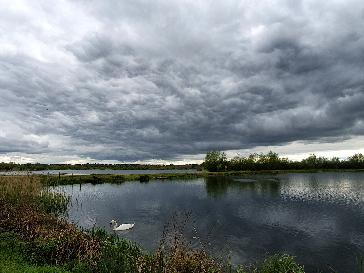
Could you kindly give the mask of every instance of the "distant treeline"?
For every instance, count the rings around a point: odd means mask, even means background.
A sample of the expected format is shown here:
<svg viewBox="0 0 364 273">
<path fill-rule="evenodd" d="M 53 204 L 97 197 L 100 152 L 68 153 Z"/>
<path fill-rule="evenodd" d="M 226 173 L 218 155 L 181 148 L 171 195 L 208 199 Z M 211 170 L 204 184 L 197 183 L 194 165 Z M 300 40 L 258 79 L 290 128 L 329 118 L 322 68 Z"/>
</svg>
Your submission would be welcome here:
<svg viewBox="0 0 364 273">
<path fill-rule="evenodd" d="M 293 161 L 283 157 L 279 157 L 278 154 L 271 151 L 266 154 L 263 153 L 259 154 L 255 153 L 245 157 L 243 156 L 237 156 L 229 160 L 224 152 L 216 151 L 211 151 L 206 154 L 205 160 L 202 164 L 203 168 L 211 172 L 232 171 L 248 171 L 271 170 L 294 170 L 327 169 L 364 169 L 364 156 L 361 154 L 356 154 L 345 160 L 340 160 L 337 156 L 330 159 L 325 157 L 319 157 L 313 154 L 301 161 Z"/>
<path fill-rule="evenodd" d="M 123 170 L 167 170 L 176 169 L 180 170 L 197 169 L 197 170 L 204 169 L 211 172 L 236 171 L 249 171 L 272 170 L 299 170 L 322 169 L 364 169 L 364 155 L 358 153 L 344 160 L 342 160 L 337 157 L 329 158 L 323 157 L 319 157 L 314 154 L 300 161 L 292 161 L 287 158 L 281 157 L 278 154 L 271 151 L 266 154 L 262 153 L 258 154 L 254 153 L 247 156 L 237 156 L 229 160 L 224 152 L 216 151 L 206 153 L 205 160 L 201 165 L 195 164 L 176 165 L 172 164 L 166 165 L 138 164 L 101 164 L 97 163 L 75 164 L 48 164 L 34 163 L 19 164 L 11 162 L 9 163 L 0 162 L 0 171 L 31 171 L 54 170 L 85 170 L 100 169 Z"/>
<path fill-rule="evenodd" d="M 79 170 L 100 169 L 123 170 L 163 170 L 176 169 L 180 170 L 195 169 L 200 166 L 197 164 L 173 165 L 175 164 L 163 165 L 139 164 L 100 164 L 96 163 L 78 164 L 46 164 L 34 163 L 36 164 L 28 163 L 24 164 L 10 163 L 6 163 L 2 162 L 0 165 L 0 171 L 30 171 L 53 170 Z"/>
</svg>

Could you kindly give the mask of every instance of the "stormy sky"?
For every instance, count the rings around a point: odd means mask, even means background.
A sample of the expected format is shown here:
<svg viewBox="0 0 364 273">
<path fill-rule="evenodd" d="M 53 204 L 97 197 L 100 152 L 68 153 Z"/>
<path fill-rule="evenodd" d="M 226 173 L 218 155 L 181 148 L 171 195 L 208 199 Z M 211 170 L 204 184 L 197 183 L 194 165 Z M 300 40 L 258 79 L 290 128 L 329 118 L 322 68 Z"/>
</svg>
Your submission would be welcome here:
<svg viewBox="0 0 364 273">
<path fill-rule="evenodd" d="M 43 162 L 132 162 L 164 160 L 175 162 L 201 159 L 206 152 L 213 149 L 224 150 L 231 154 L 273 150 L 293 157 L 313 152 L 344 156 L 364 149 L 364 1 L 360 0 L 270 0 L 226 0 L 222 1 L 204 0 L 73 0 L 45 1 L 0 0 L 0 161 Z"/>
</svg>

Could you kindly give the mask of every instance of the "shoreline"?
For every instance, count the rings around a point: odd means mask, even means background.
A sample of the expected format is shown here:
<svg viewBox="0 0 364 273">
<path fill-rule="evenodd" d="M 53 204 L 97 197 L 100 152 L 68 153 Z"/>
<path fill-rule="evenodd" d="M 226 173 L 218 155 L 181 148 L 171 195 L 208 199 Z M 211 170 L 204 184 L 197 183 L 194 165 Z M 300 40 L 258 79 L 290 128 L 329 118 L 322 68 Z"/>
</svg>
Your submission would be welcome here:
<svg viewBox="0 0 364 273">
<path fill-rule="evenodd" d="M 248 171 L 211 172 L 206 172 L 206 171 L 191 173 L 166 173 L 144 174 L 97 174 L 77 175 L 75 174 L 71 175 L 67 174 L 53 175 L 30 175 L 33 176 L 40 177 L 44 185 L 52 186 L 61 185 L 84 184 L 88 183 L 95 184 L 109 183 L 114 184 L 120 184 L 129 181 L 133 181 L 146 182 L 154 180 L 177 180 L 194 179 L 218 176 L 227 176 L 225 177 L 260 175 L 273 175 L 295 173 L 323 173 L 334 172 L 338 173 L 357 172 L 364 172 L 364 169 L 311 169 L 309 170 L 270 170 Z"/>
</svg>

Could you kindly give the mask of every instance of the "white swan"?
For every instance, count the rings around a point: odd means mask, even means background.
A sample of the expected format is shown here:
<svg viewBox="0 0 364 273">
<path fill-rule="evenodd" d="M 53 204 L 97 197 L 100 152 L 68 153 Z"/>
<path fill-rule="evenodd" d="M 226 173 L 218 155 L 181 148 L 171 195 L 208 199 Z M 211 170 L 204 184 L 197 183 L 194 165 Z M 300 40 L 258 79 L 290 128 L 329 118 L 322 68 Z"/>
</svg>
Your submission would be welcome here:
<svg viewBox="0 0 364 273">
<path fill-rule="evenodd" d="M 130 229 L 134 227 L 134 223 L 130 224 L 122 224 L 118 226 L 117 222 L 115 220 L 111 220 L 110 225 L 111 225 L 113 230 L 116 231 L 122 231 Z"/>
</svg>

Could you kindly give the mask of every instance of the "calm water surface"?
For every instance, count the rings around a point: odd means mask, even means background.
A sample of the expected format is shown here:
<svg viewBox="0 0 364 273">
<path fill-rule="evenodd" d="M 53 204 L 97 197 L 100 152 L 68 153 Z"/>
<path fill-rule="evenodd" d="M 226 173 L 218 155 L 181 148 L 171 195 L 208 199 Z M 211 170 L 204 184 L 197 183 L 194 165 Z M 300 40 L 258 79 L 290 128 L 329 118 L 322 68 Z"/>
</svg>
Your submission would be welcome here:
<svg viewBox="0 0 364 273">
<path fill-rule="evenodd" d="M 72 196 L 72 204 L 69 208 L 68 219 L 81 226 L 88 228 L 95 226 L 110 229 L 108 224 L 112 218 L 124 222 L 135 222 L 135 229 L 119 234 L 140 244 L 147 249 L 153 249 L 157 247 L 165 226 L 174 221 L 184 225 L 184 234 L 194 247 L 204 246 L 213 254 L 219 256 L 230 256 L 235 264 L 259 261 L 268 255 L 282 252 L 294 255 L 300 263 L 304 264 L 307 272 L 317 272 L 318 268 L 325 272 L 337 272 L 348 273 L 359 272 L 357 260 L 364 255 L 364 173 L 310 173 L 301 174 L 262 175 L 230 178 L 216 177 L 201 179 L 178 181 L 154 181 L 144 184 L 137 182 L 129 182 L 119 185 L 104 184 L 98 185 L 85 185 L 61 186 L 56 189 L 64 191 Z M 187 218 L 182 214 L 189 214 Z"/>
</svg>

